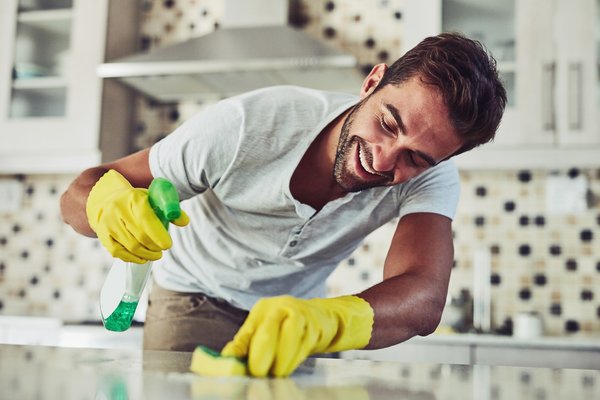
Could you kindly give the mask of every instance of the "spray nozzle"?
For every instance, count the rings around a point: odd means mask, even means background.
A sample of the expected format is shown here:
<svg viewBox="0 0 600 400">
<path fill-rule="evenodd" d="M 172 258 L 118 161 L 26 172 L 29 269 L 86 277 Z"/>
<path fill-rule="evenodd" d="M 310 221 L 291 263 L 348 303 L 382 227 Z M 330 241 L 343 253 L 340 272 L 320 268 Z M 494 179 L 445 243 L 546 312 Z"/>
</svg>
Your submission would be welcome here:
<svg viewBox="0 0 600 400">
<path fill-rule="evenodd" d="M 174 220 L 180 217 L 181 213 L 178 194 L 175 187 L 169 180 L 162 178 L 155 178 L 151 183 L 148 190 L 150 204 L 156 214 L 167 229 L 170 221 Z"/>
</svg>

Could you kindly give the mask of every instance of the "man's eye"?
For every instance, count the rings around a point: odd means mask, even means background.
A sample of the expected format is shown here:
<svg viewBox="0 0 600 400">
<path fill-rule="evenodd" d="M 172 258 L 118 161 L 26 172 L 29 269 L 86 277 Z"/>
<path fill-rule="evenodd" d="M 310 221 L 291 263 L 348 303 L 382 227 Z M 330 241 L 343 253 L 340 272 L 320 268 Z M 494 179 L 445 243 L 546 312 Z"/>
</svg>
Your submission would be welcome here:
<svg viewBox="0 0 600 400">
<path fill-rule="evenodd" d="M 382 126 L 384 130 L 391 134 L 395 134 L 395 132 L 393 128 L 392 128 L 386 123 L 384 118 L 382 117 L 380 117 L 379 122 L 380 120 L 380 125 Z"/>
</svg>

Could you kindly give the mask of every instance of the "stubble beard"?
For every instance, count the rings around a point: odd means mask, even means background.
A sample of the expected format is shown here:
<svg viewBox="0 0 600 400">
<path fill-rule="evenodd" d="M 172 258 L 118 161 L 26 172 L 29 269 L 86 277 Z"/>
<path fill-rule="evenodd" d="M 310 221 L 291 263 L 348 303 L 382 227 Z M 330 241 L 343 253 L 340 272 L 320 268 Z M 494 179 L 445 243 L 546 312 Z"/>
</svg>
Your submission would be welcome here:
<svg viewBox="0 0 600 400">
<path fill-rule="evenodd" d="M 338 142 L 334 164 L 333 173 L 335 181 L 341 188 L 347 192 L 359 192 L 373 187 L 384 186 L 388 185 L 388 179 L 384 179 L 377 181 L 370 181 L 366 182 L 353 174 L 349 167 L 354 156 L 354 152 L 353 148 L 355 143 L 365 150 L 367 147 L 363 139 L 357 136 L 350 136 L 350 132 L 355 118 L 355 114 L 359 111 L 368 98 L 368 97 L 359 102 L 349 113 L 342 126 L 340 136 Z M 372 163 L 372 156 L 370 153 L 365 155 Z"/>
</svg>

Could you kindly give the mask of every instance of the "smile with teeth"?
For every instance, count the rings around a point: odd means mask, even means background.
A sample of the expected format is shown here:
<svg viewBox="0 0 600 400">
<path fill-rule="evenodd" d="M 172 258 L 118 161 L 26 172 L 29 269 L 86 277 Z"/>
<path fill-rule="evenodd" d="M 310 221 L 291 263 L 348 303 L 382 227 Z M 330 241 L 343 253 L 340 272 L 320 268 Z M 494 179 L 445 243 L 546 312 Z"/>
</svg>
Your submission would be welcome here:
<svg viewBox="0 0 600 400">
<path fill-rule="evenodd" d="M 383 176 L 385 177 L 385 175 L 380 173 L 376 171 L 371 167 L 370 163 L 372 159 L 366 152 L 363 147 L 359 142 L 357 146 L 358 148 L 359 158 L 360 164 L 365 171 L 372 175 Z"/>
</svg>

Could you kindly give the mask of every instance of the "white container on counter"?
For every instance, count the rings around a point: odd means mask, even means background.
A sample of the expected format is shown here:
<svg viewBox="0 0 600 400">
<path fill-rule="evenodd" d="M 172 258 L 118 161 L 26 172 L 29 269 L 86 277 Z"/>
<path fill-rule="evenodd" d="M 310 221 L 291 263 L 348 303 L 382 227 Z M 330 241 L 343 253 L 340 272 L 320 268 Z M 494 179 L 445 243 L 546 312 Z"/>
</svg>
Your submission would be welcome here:
<svg viewBox="0 0 600 400">
<path fill-rule="evenodd" d="M 534 338 L 538 338 L 543 336 L 543 324 L 542 317 L 536 312 L 524 312 L 516 315 L 514 322 L 513 336 L 519 338 L 527 339 Z"/>
</svg>

